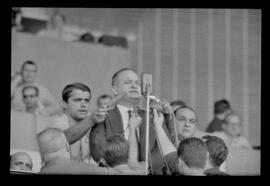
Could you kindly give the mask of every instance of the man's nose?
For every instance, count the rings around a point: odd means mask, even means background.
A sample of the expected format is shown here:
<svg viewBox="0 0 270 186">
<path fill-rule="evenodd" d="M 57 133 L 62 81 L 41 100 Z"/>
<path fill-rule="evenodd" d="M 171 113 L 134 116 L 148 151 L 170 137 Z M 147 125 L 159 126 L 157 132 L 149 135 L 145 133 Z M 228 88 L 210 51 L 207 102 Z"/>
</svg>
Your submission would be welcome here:
<svg viewBox="0 0 270 186">
<path fill-rule="evenodd" d="M 136 82 L 132 82 L 131 86 L 137 88 L 138 86 Z"/>
<path fill-rule="evenodd" d="M 87 103 L 83 101 L 82 103 L 81 101 L 81 106 L 84 107 L 88 106 L 87 105 Z"/>
<path fill-rule="evenodd" d="M 191 124 L 187 121 L 185 121 L 185 126 L 189 127 L 188 126 Z"/>
</svg>

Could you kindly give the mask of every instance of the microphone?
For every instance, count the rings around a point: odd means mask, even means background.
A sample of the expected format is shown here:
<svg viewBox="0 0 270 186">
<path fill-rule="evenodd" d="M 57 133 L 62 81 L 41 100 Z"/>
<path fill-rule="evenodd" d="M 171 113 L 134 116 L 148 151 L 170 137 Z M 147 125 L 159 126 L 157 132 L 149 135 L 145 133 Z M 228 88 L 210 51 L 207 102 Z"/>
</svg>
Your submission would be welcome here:
<svg viewBox="0 0 270 186">
<path fill-rule="evenodd" d="M 144 97 L 145 95 L 146 97 L 147 93 L 150 93 L 147 95 L 150 95 L 152 94 L 152 75 L 150 74 L 143 73 L 141 79 L 142 83 L 141 84 L 141 89 L 142 93 L 141 93 Z"/>
</svg>

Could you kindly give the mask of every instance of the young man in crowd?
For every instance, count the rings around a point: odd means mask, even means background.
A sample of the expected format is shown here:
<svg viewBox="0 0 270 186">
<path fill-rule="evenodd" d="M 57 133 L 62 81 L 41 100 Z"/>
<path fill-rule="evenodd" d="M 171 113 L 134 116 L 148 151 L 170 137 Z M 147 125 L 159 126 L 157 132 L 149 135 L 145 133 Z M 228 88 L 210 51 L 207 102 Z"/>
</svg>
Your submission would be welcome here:
<svg viewBox="0 0 270 186">
<path fill-rule="evenodd" d="M 89 108 L 91 97 L 91 91 L 89 87 L 84 84 L 80 83 L 73 83 L 65 86 L 62 92 L 63 108 L 64 112 L 61 116 L 57 116 L 53 118 L 53 123 L 51 127 L 58 128 L 62 130 L 67 136 L 68 141 L 71 145 L 71 159 L 82 162 L 89 163 L 90 160 L 89 143 L 88 133 L 92 125 L 90 123 L 87 125 L 79 125 L 77 124 L 91 114 L 89 112 Z M 74 133 L 70 134 L 70 131 Z"/>
<path fill-rule="evenodd" d="M 209 157 L 207 163 L 207 167 L 205 171 L 203 172 L 208 176 L 226 176 L 229 175 L 219 169 L 223 161 L 224 163 L 228 155 L 228 149 L 225 143 L 222 139 L 215 136 L 210 136 L 208 135 L 203 137 L 204 140 L 207 145 L 207 148 L 209 153 Z"/>
</svg>

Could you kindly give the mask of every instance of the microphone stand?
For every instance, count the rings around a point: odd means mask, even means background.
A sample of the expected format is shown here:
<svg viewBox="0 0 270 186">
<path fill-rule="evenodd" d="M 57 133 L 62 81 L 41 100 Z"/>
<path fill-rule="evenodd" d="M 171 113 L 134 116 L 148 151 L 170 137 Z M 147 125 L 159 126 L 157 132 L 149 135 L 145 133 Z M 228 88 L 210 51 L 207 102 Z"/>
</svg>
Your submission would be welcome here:
<svg viewBox="0 0 270 186">
<path fill-rule="evenodd" d="M 146 158 L 145 156 L 146 168 L 146 175 L 148 175 L 149 161 L 149 152 L 148 154 L 149 150 L 149 121 L 150 105 L 150 97 L 149 84 L 147 84 L 146 89 L 146 149 L 145 154 Z"/>
</svg>

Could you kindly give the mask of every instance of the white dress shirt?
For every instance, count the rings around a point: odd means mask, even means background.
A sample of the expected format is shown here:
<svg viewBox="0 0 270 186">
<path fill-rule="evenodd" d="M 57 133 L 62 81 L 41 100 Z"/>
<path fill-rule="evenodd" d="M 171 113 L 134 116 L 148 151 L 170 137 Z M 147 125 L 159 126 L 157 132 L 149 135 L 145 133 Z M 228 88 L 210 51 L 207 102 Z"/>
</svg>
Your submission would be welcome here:
<svg viewBox="0 0 270 186">
<path fill-rule="evenodd" d="M 131 111 L 134 109 L 130 109 L 122 105 L 117 105 L 118 108 L 120 112 L 123 124 L 124 135 L 127 140 L 128 140 L 129 134 L 129 127 L 128 129 L 129 121 L 129 116 L 128 111 L 131 110 Z"/>
</svg>

